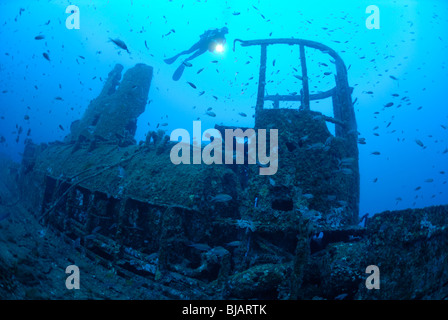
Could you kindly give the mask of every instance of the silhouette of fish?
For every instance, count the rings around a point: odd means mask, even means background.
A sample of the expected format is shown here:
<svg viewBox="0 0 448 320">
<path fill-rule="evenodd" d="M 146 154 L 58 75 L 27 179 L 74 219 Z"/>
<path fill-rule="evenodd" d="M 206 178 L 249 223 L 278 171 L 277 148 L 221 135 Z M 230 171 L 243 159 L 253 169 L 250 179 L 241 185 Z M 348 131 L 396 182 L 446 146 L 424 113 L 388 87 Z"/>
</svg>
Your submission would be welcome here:
<svg viewBox="0 0 448 320">
<path fill-rule="evenodd" d="M 121 40 L 117 38 L 118 39 L 114 39 L 110 38 L 108 39 L 113 42 L 116 45 L 122 49 L 128 51 L 126 52 L 130 53 L 125 43 Z"/>
<path fill-rule="evenodd" d="M 226 202 L 232 200 L 232 197 L 230 195 L 224 194 L 219 194 L 213 197 L 211 196 L 210 195 L 208 200 L 211 202 Z"/>
<path fill-rule="evenodd" d="M 196 85 L 190 82 L 187 82 L 192 88 L 196 89 L 197 88 Z"/>
</svg>

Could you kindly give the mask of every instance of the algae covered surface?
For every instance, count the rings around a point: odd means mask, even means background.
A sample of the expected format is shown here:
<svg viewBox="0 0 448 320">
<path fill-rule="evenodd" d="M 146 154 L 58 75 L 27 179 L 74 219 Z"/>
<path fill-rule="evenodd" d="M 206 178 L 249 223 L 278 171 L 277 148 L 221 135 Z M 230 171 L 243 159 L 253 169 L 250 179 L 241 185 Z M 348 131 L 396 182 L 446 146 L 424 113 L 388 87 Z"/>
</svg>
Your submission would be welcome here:
<svg viewBox="0 0 448 320">
<path fill-rule="evenodd" d="M 137 144 L 133 139 L 134 127 L 130 125 L 142 110 L 125 108 L 126 112 L 103 113 L 103 107 L 110 105 L 119 106 L 142 82 L 149 85 L 152 69 L 139 65 L 137 69 L 147 77 L 125 77 L 117 92 L 106 88 L 116 86 L 122 67 L 114 67 L 98 99 L 92 102 L 81 120 L 75 123 L 65 141 L 46 144 L 27 143 L 22 164 L 16 164 L 5 158 L 2 167 L 1 253 L 0 257 L 1 279 L 0 296 L 5 299 L 278 299 L 445 299 L 447 295 L 446 244 L 448 211 L 446 206 L 377 214 L 360 220 L 358 215 L 359 185 L 357 149 L 352 147 L 350 137 L 332 136 L 320 112 L 277 109 L 262 110 L 257 114 L 256 128 L 279 128 L 279 168 L 275 175 L 259 175 L 260 164 L 173 164 L 170 155 L 174 145 L 163 131 L 149 132 L 146 140 Z M 83 270 L 83 290 L 68 291 L 62 284 L 66 277 L 65 268 L 74 264 Z M 366 284 L 366 268 L 376 264 L 381 270 L 381 290 L 368 290 Z M 139 99 L 146 99 L 147 90 Z"/>
</svg>

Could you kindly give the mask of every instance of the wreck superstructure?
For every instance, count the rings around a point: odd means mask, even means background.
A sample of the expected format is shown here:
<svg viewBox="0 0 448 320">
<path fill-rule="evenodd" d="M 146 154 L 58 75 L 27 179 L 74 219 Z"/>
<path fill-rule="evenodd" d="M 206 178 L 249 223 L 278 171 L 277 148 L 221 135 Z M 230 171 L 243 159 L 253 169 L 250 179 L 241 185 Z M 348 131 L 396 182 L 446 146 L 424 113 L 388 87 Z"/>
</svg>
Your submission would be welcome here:
<svg viewBox="0 0 448 320">
<path fill-rule="evenodd" d="M 118 65 L 112 70 L 101 94 L 91 103 L 83 117 L 72 125 L 71 132 L 64 142 L 36 145 L 29 143 L 25 149 L 20 178 L 21 193 L 26 202 L 41 209 L 38 215 L 42 222 L 48 224 L 105 266 L 116 271 L 118 277 L 141 277 L 153 281 L 165 296 L 173 298 L 260 298 L 265 299 L 312 298 L 315 294 L 334 299 L 338 290 L 319 283 L 321 278 L 329 274 L 329 265 L 338 265 L 332 258 L 342 253 L 355 256 L 354 248 L 365 248 L 366 229 L 358 226 L 359 179 L 356 123 L 346 69 L 342 59 L 331 49 L 319 43 L 296 39 L 240 41 L 243 46 L 261 46 L 258 94 L 254 129 L 278 128 L 279 132 L 279 170 L 274 176 L 259 176 L 257 165 L 205 165 L 176 166 L 170 162 L 170 139 L 161 131 L 148 133 L 146 141 L 137 145 L 133 139 L 136 118 L 144 111 L 152 77 L 152 67 L 141 64 L 127 71 L 121 81 L 122 66 Z M 264 95 L 267 48 L 271 45 L 299 45 L 303 87 L 299 96 Z M 309 93 L 305 51 L 307 47 L 318 49 L 331 56 L 336 65 L 335 88 L 315 95 Z M 350 295 L 354 295 L 363 275 L 356 261 L 346 268 L 352 275 L 343 278 Z M 310 110 L 310 100 L 332 97 L 334 118 Z M 332 255 L 323 250 L 330 244 L 338 242 L 348 246 Z M 296 109 L 280 109 L 280 101 L 298 101 L 301 106 Z M 311 255 L 319 251 L 325 252 L 327 264 Z M 335 124 L 335 136 L 328 131 L 326 120 Z M 263 108 L 266 100 L 274 101 L 273 109 Z M 219 131 L 229 128 L 216 126 Z"/>
</svg>

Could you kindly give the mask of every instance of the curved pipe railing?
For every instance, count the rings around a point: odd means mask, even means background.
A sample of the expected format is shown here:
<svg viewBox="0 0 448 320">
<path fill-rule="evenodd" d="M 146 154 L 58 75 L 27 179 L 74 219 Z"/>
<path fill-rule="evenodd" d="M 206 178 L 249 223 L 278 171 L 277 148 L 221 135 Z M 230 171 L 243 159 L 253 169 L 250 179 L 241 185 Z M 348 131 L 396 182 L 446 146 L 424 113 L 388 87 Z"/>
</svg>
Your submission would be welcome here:
<svg viewBox="0 0 448 320">
<path fill-rule="evenodd" d="M 356 133 L 356 123 L 351 95 L 353 88 L 349 88 L 346 67 L 341 57 L 332 48 L 317 42 L 303 39 L 283 38 L 277 39 L 269 39 L 251 40 L 247 41 L 239 39 L 234 39 L 233 48 L 235 52 L 235 46 L 238 41 L 242 47 L 259 45 L 261 47 L 260 66 L 256 109 L 256 113 L 263 109 L 265 99 L 274 102 L 274 108 L 279 108 L 279 101 L 300 101 L 302 110 L 310 110 L 310 101 L 324 99 L 330 97 L 333 99 L 333 111 L 334 117 L 325 117 L 326 120 L 336 124 L 336 136 L 346 136 Z M 300 59 L 302 71 L 302 87 L 300 95 L 269 95 L 265 96 L 266 74 L 267 46 L 280 44 L 287 45 L 300 45 Z M 336 76 L 335 74 L 336 85 L 332 89 L 314 94 L 309 93 L 308 73 L 307 68 L 305 50 L 306 47 L 317 49 L 333 58 L 336 69 Z"/>
</svg>

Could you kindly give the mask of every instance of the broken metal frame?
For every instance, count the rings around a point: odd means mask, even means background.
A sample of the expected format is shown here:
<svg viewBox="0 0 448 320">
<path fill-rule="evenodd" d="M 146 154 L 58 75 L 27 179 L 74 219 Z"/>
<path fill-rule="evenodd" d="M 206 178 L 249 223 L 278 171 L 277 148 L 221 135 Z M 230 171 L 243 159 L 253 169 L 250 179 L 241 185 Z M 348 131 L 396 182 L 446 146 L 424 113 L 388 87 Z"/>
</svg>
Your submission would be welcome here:
<svg viewBox="0 0 448 320">
<path fill-rule="evenodd" d="M 333 122 L 336 126 L 336 136 L 346 137 L 357 130 L 356 123 L 351 95 L 353 88 L 349 87 L 348 82 L 346 66 L 341 58 L 334 50 L 327 46 L 317 42 L 308 40 L 288 38 L 282 38 L 278 39 L 265 39 L 244 41 L 239 39 L 234 39 L 234 51 L 236 42 L 240 42 L 242 47 L 259 45 L 261 49 L 258 89 L 256 107 L 256 114 L 263 109 L 265 100 L 273 101 L 274 105 L 274 109 L 279 109 L 279 101 L 301 101 L 301 110 L 310 110 L 310 101 L 324 99 L 332 96 L 334 117 L 324 117 L 326 121 Z M 270 45 L 300 45 L 300 58 L 302 73 L 302 87 L 300 95 L 265 95 L 267 48 Z M 307 69 L 305 47 L 316 49 L 331 56 L 334 60 L 336 68 L 336 74 L 335 76 L 336 86 L 327 91 L 314 94 L 310 94 L 309 90 L 308 73 Z"/>
<path fill-rule="evenodd" d="M 331 48 L 323 44 L 309 40 L 289 38 L 280 38 L 276 39 L 267 39 L 251 40 L 247 41 L 239 39 L 234 39 L 233 49 L 235 52 L 235 45 L 238 41 L 243 47 L 252 46 L 260 46 L 261 50 L 257 99 L 255 111 L 255 120 L 263 109 L 265 100 L 269 100 L 274 102 L 274 109 L 280 109 L 279 104 L 280 101 L 301 101 L 300 111 L 310 111 L 310 100 L 319 100 L 331 97 L 333 105 L 333 117 L 322 115 L 324 120 L 335 124 L 335 136 L 345 139 L 347 151 L 348 155 L 356 159 L 353 169 L 354 173 L 354 182 L 351 186 L 351 191 L 353 198 L 350 204 L 355 220 L 357 220 L 359 212 L 360 184 L 360 180 L 358 160 L 358 134 L 354 108 L 351 96 L 353 89 L 348 83 L 347 69 L 341 57 Z M 299 95 L 265 95 L 267 48 L 270 45 L 300 45 L 300 58 L 302 74 L 302 88 Z M 332 89 L 314 94 L 310 94 L 309 89 L 308 74 L 306 60 L 306 47 L 316 49 L 333 58 L 336 69 L 335 80 L 336 85 Z"/>
</svg>

